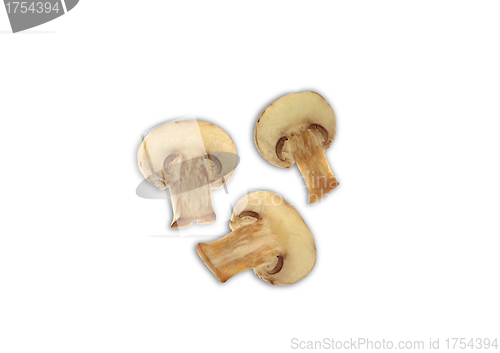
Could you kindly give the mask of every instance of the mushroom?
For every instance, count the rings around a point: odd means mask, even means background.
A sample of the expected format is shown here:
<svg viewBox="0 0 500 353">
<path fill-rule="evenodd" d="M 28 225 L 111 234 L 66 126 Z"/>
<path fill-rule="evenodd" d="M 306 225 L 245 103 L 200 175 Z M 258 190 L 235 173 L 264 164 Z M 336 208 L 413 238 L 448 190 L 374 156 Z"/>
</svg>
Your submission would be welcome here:
<svg viewBox="0 0 500 353">
<path fill-rule="evenodd" d="M 296 163 L 306 183 L 309 193 L 309 205 L 317 201 L 333 190 L 339 184 L 332 172 L 325 155 L 325 150 L 328 149 L 334 138 L 336 130 L 335 116 L 331 107 L 323 97 L 314 92 L 308 91 L 305 92 L 285 95 L 268 106 L 260 116 L 255 127 L 254 136 L 256 146 L 263 157 L 271 163 L 279 167 L 290 168 Z"/>
<path fill-rule="evenodd" d="M 316 251 L 313 236 L 298 212 L 280 196 L 270 192 L 260 191 L 245 195 L 236 205 L 230 223 L 231 232 L 218 240 L 208 243 L 198 243 L 197 252 L 204 262 L 219 280 L 223 283 L 236 274 L 248 269 L 253 268 L 256 275 L 265 281 L 274 285 L 287 285 L 295 283 L 305 277 L 313 269 L 316 258 Z"/>
<path fill-rule="evenodd" d="M 174 215 L 171 227 L 176 228 L 189 227 L 195 220 L 199 225 L 214 222 L 216 217 L 212 204 L 211 189 L 219 188 L 230 180 L 234 172 L 237 160 L 236 149 L 229 135 L 218 127 L 210 123 L 202 121 L 178 121 L 161 125 L 148 134 L 142 142 L 138 152 L 138 162 L 139 168 L 146 179 L 161 190 L 169 187 L 171 196 Z"/>
</svg>

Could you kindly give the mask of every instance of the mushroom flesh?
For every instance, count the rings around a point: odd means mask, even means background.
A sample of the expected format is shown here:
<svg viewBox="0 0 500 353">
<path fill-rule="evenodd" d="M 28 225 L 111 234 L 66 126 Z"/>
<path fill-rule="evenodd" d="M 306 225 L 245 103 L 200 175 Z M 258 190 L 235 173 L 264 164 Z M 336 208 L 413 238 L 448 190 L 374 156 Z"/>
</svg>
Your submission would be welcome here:
<svg viewBox="0 0 500 353">
<path fill-rule="evenodd" d="M 190 120 L 164 124 L 156 128 L 145 137 L 138 150 L 138 162 L 139 168 L 146 179 L 161 190 L 169 187 L 170 191 L 174 215 L 171 227 L 176 228 L 189 227 L 195 220 L 199 224 L 215 222 L 216 217 L 212 204 L 211 189 L 219 188 L 230 180 L 234 172 L 237 160 L 236 149 L 229 135 L 218 127 L 207 122 Z"/>
<path fill-rule="evenodd" d="M 336 129 L 335 116 L 331 107 L 323 97 L 314 92 L 308 91 L 305 92 L 285 95 L 268 106 L 260 116 L 255 127 L 254 136 L 256 146 L 263 157 L 271 163 L 279 167 L 290 168 L 296 163 L 306 183 L 309 193 L 309 203 L 311 204 L 321 199 L 339 184 L 332 172 L 325 155 L 325 150 L 329 148 L 335 136 Z"/>
<path fill-rule="evenodd" d="M 305 277 L 313 269 L 316 258 L 316 251 L 313 236 L 304 221 L 295 209 L 280 196 L 270 192 L 260 191 L 246 195 L 236 205 L 230 223 L 231 232 L 218 240 L 208 243 L 199 243 L 197 247 L 198 254 L 209 268 L 221 282 L 225 282 L 230 278 L 240 272 L 253 268 L 256 275 L 265 281 L 274 285 L 286 285 L 294 283 Z"/>
</svg>

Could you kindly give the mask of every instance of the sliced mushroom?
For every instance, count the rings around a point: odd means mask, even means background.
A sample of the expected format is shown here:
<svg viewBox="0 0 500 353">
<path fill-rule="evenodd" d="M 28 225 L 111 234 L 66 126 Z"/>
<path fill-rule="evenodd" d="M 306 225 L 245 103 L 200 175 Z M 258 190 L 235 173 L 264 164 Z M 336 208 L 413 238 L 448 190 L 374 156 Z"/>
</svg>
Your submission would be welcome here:
<svg viewBox="0 0 500 353">
<path fill-rule="evenodd" d="M 145 137 L 138 151 L 138 162 L 140 170 L 146 179 L 162 190 L 169 187 L 171 196 L 174 214 L 171 228 L 181 228 L 190 226 L 194 221 L 201 224 L 214 222 L 216 217 L 212 206 L 211 189 L 219 188 L 231 179 L 237 162 L 236 149 L 229 135 L 215 125 L 201 121 L 180 121 L 162 125 L 154 130 Z"/>
<path fill-rule="evenodd" d="M 296 163 L 306 183 L 309 193 L 309 204 L 313 203 L 321 199 L 339 184 L 332 172 L 325 155 L 325 151 L 330 145 L 334 138 L 336 129 L 335 116 L 331 107 L 323 97 L 314 92 L 308 91 L 300 93 L 285 95 L 267 107 L 258 120 L 254 133 L 255 144 L 263 157 L 271 163 L 279 167 L 290 168 Z"/>
<path fill-rule="evenodd" d="M 270 192 L 260 191 L 244 196 L 236 205 L 230 223 L 231 233 L 215 241 L 208 243 L 199 243 L 197 247 L 198 254 L 209 268 L 222 283 L 238 273 L 253 268 L 256 275 L 265 281 L 274 285 L 286 285 L 294 283 L 305 277 L 313 269 L 316 258 L 316 251 L 313 236 L 298 212 L 280 196 Z"/>
</svg>

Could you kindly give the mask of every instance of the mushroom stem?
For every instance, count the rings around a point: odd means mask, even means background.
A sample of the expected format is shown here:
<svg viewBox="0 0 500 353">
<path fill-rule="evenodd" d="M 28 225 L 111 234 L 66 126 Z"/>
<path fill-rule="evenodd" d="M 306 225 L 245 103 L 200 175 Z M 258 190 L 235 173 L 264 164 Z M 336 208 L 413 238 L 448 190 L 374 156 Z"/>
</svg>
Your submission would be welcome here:
<svg viewBox="0 0 500 353">
<path fill-rule="evenodd" d="M 183 228 L 191 225 L 195 220 L 199 224 L 211 223 L 215 221 L 216 217 L 212 204 L 211 191 L 211 185 L 209 177 L 209 169 L 207 168 L 206 161 L 202 158 L 196 158 L 183 161 L 180 169 L 180 179 L 174 184 L 170 186 L 170 191 L 172 199 L 172 204 L 174 212 L 174 220 L 171 226 L 173 228 Z"/>
<path fill-rule="evenodd" d="M 269 264 L 274 265 L 282 250 L 275 235 L 271 233 L 270 229 L 259 222 L 258 222 L 235 229 L 225 236 L 215 241 L 208 243 L 199 243 L 197 247 L 198 254 L 209 268 L 222 283 L 226 282 L 231 277 L 243 271 L 265 264 Z"/>
<path fill-rule="evenodd" d="M 317 136 L 311 130 L 307 129 L 291 137 L 291 147 L 293 156 L 302 175 L 306 183 L 309 193 L 309 204 L 315 203 L 339 185 L 331 170 L 325 155 L 324 150 L 321 146 Z"/>
</svg>

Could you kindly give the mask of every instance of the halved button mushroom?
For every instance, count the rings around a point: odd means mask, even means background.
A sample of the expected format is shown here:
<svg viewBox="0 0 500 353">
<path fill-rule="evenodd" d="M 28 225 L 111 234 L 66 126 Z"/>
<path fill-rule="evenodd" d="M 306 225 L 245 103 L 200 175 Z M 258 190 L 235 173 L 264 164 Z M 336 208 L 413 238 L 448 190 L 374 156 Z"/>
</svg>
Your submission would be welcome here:
<svg viewBox="0 0 500 353">
<path fill-rule="evenodd" d="M 145 137 L 138 151 L 138 162 L 141 172 L 147 180 L 162 190 L 169 187 L 171 195 L 174 214 L 172 228 L 181 228 L 190 226 L 195 220 L 200 224 L 215 222 L 216 217 L 212 204 L 211 189 L 219 188 L 230 180 L 234 172 L 237 160 L 236 149 L 229 135 L 215 125 L 201 121 L 180 121 L 162 125 L 154 130 Z"/>
<path fill-rule="evenodd" d="M 254 135 L 255 143 L 259 151 L 266 160 L 279 167 L 290 168 L 296 163 L 308 187 L 310 204 L 319 200 L 339 185 L 332 172 L 325 155 L 325 150 L 328 149 L 334 138 L 336 129 L 335 116 L 331 107 L 323 97 L 314 92 L 307 91 L 301 93 L 291 94 L 281 97 L 266 108 L 259 118 L 255 128 Z"/>
<path fill-rule="evenodd" d="M 274 285 L 286 285 L 294 283 L 305 277 L 313 269 L 316 258 L 316 251 L 313 236 L 298 212 L 280 196 L 270 192 L 261 191 L 249 194 L 240 199 L 236 205 L 230 223 L 231 233 L 218 240 L 208 243 L 199 243 L 197 247 L 198 254 L 209 268 L 222 283 L 238 273 L 253 268 L 256 275 L 265 281 Z"/>
</svg>

